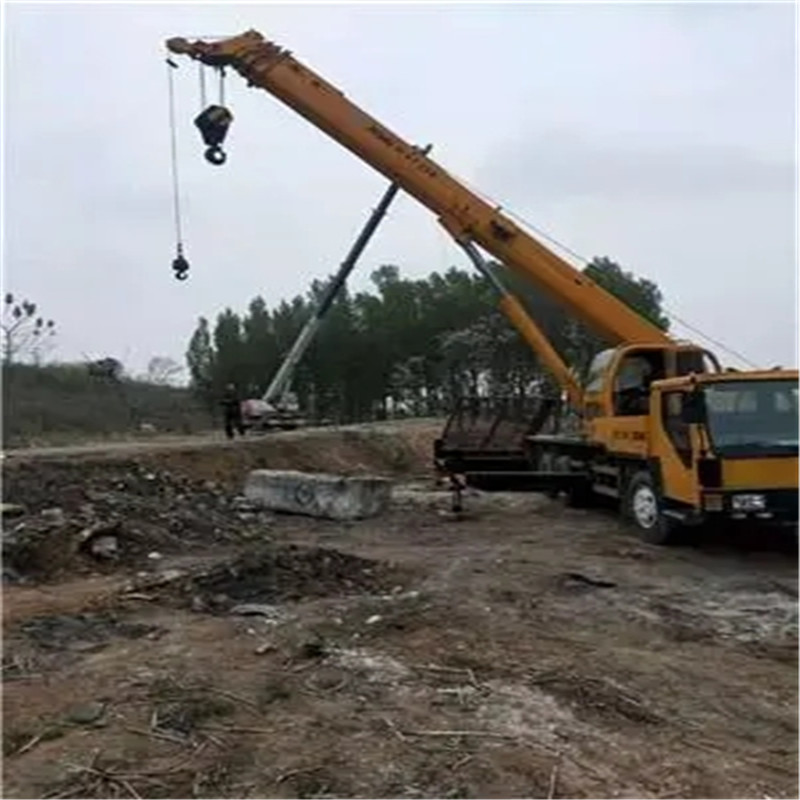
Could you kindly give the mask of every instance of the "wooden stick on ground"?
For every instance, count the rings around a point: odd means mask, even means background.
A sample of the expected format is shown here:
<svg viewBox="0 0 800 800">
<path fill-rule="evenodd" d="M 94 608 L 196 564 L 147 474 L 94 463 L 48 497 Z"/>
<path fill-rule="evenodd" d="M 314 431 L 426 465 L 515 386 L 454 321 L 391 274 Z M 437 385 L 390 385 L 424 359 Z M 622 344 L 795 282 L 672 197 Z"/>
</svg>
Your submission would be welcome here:
<svg viewBox="0 0 800 800">
<path fill-rule="evenodd" d="M 402 741 L 406 741 L 406 737 L 399 729 L 393 721 L 387 717 L 381 717 L 387 725 L 397 737 L 399 739 Z"/>
<path fill-rule="evenodd" d="M 402 731 L 407 736 L 426 736 L 433 737 L 466 736 L 515 740 L 520 737 L 499 733 L 486 731 L 454 730 L 450 731 L 438 730 L 417 730 L 415 731 Z"/>
<path fill-rule="evenodd" d="M 551 772 L 548 796 L 548 800 L 553 800 L 555 796 L 561 758 L 559 756 L 555 762 Z"/>
</svg>

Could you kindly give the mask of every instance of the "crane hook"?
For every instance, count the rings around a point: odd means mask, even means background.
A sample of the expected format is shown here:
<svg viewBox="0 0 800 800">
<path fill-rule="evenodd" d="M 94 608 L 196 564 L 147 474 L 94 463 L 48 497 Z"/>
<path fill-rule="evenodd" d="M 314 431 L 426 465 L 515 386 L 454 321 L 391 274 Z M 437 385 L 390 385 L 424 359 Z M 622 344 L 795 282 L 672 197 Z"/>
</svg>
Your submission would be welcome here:
<svg viewBox="0 0 800 800">
<path fill-rule="evenodd" d="M 221 147 L 234 116 L 226 107 L 218 105 L 210 105 L 196 117 L 194 123 L 199 130 L 206 146 L 205 157 L 208 162 L 215 165 L 222 165 L 227 158 Z"/>
<path fill-rule="evenodd" d="M 188 274 L 190 267 L 189 263 L 183 255 L 182 250 L 179 245 L 177 257 L 172 262 L 172 268 L 175 274 L 175 278 L 180 281 L 184 281 L 188 278 Z"/>
<path fill-rule="evenodd" d="M 208 162 L 215 165 L 220 165 L 224 164 L 227 158 L 226 154 L 218 144 L 207 148 L 204 155 Z"/>
</svg>

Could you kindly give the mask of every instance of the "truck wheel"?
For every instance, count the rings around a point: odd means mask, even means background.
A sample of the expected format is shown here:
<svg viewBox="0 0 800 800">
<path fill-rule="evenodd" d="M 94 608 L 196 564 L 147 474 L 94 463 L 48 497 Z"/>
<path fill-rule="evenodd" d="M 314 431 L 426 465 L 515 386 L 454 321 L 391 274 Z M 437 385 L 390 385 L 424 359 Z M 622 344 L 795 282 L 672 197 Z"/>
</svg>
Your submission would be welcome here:
<svg viewBox="0 0 800 800">
<path fill-rule="evenodd" d="M 635 525 L 642 540 L 648 543 L 663 545 L 671 544 L 677 542 L 679 530 L 675 522 L 664 515 L 659 494 L 652 476 L 646 472 L 637 472 L 631 479 L 628 485 L 623 508 L 623 512 L 626 518 Z"/>
</svg>

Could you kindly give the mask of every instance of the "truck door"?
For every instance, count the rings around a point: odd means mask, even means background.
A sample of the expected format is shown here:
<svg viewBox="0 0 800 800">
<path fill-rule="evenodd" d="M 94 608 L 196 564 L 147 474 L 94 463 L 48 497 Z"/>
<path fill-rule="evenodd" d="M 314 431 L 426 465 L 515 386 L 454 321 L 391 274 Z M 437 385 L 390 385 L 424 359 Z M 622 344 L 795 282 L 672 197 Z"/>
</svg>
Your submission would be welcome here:
<svg viewBox="0 0 800 800">
<path fill-rule="evenodd" d="M 662 495 L 666 499 L 695 506 L 698 502 L 697 491 L 697 483 L 694 478 L 694 453 L 691 428 L 682 418 L 682 410 L 685 393 L 679 390 L 655 394 L 651 407 L 653 411 L 652 444 L 651 454 L 658 462 L 660 466 Z"/>
</svg>

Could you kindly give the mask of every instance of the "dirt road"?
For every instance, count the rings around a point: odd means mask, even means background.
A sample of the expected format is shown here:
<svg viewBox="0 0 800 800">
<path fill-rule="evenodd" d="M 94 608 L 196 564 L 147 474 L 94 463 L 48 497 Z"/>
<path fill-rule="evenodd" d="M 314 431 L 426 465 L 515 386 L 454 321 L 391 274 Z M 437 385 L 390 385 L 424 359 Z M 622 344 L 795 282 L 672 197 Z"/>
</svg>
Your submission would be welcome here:
<svg viewBox="0 0 800 800">
<path fill-rule="evenodd" d="M 643 545 L 610 515 L 569 510 L 537 496 L 477 495 L 462 518 L 451 517 L 447 496 L 435 490 L 423 462 L 434 429 L 419 427 L 374 435 L 364 431 L 275 440 L 244 450 L 37 460 L 5 464 L 6 500 L 26 505 L 26 513 L 6 522 L 16 573 L 4 588 L 4 794 L 8 797 L 382 797 L 797 797 L 797 552 L 783 541 L 717 542 L 672 550 Z M 235 494 L 247 467 L 291 463 L 303 468 L 377 470 L 398 477 L 393 508 L 382 517 L 353 524 L 273 515 L 247 507 Z M 84 546 L 87 532 L 117 541 L 112 558 Z"/>
<path fill-rule="evenodd" d="M 189 436 L 167 435 L 156 435 L 125 441 L 96 441 L 64 446 L 44 446 L 10 449 L 3 451 L 3 459 L 14 462 L 44 459 L 57 459 L 87 456 L 120 457 L 180 450 L 193 450 L 213 448 L 262 448 L 270 439 L 289 440 L 302 440 L 330 432 L 346 434 L 350 432 L 366 431 L 391 434 L 415 429 L 434 430 L 441 427 L 441 422 L 427 419 L 409 419 L 405 420 L 380 423 L 357 424 L 296 430 L 277 433 L 256 434 L 250 433 L 246 437 L 228 441 L 222 431 L 210 431 Z"/>
</svg>

